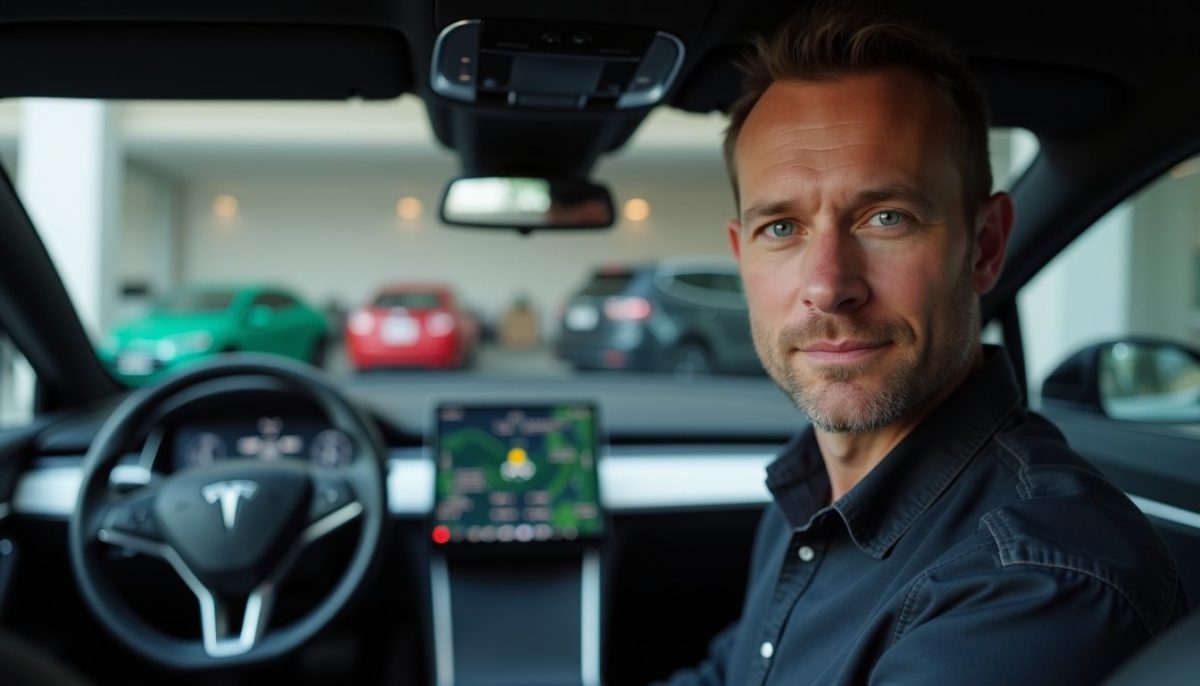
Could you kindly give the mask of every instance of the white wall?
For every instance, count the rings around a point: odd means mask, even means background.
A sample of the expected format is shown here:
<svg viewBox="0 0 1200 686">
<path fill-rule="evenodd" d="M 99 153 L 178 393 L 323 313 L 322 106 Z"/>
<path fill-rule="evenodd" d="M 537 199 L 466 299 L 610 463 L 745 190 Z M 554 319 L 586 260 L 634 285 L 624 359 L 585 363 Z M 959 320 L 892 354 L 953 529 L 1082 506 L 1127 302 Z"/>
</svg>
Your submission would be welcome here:
<svg viewBox="0 0 1200 686">
<path fill-rule="evenodd" d="M 1134 237 L 1131 247 L 1133 260 L 1132 267 L 1130 329 L 1132 333 L 1171 338 L 1200 345 L 1200 319 L 1197 315 L 1195 299 L 1197 259 L 1200 254 L 1200 172 L 1179 178 L 1168 175 L 1138 196 L 1133 205 Z"/>
<path fill-rule="evenodd" d="M 176 238 L 179 231 L 177 186 L 172 178 L 134 164 L 126 164 L 122 203 L 123 209 L 119 240 L 120 250 L 117 267 L 117 288 L 135 283 L 149 287 L 148 297 L 136 297 L 117 294 L 116 321 L 120 322 L 141 315 L 153 299 L 161 296 L 173 286 L 178 276 L 178 250 Z"/>
<path fill-rule="evenodd" d="M 665 164 L 634 160 L 605 163 L 596 178 L 613 180 L 618 203 L 637 195 L 651 202 L 652 218 L 640 224 L 622 223 L 611 230 L 521 236 L 513 232 L 451 228 L 440 225 L 435 216 L 443 183 L 457 171 L 449 158 L 426 156 L 397 160 L 390 173 L 375 166 L 365 175 L 339 164 L 323 173 L 319 164 L 273 175 L 228 173 L 187 185 L 183 205 L 182 274 L 184 281 L 267 279 L 289 283 L 318 307 L 335 297 L 348 306 L 363 302 L 374 289 L 391 280 L 439 280 L 453 283 L 464 301 L 495 318 L 519 295 L 527 295 L 542 315 L 543 330 L 550 331 L 558 308 L 595 265 L 644 261 L 667 255 L 727 255 L 724 224 L 732 212 L 732 200 L 716 148 L 711 154 Z M 413 195 L 425 205 L 423 218 L 409 223 L 394 214 L 398 198 Z M 213 197 L 225 193 L 238 197 L 240 212 L 236 218 L 224 221 L 213 214 Z"/>
<path fill-rule="evenodd" d="M 1122 204 L 1112 210 L 1091 229 L 1075 241 L 1044 269 L 1020 292 L 1019 303 L 1031 397 L 1037 399 L 1042 381 L 1070 354 L 1091 343 L 1120 336 L 1128 332 L 1130 324 L 1131 237 L 1133 233 L 1133 213 L 1129 204 Z"/>
</svg>

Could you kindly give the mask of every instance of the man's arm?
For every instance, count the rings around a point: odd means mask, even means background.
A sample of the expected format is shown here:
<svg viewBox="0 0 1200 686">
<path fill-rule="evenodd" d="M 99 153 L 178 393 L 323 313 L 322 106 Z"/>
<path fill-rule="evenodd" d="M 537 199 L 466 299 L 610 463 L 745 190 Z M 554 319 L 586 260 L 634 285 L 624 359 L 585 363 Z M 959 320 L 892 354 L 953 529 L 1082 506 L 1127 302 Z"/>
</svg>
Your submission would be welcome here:
<svg viewBox="0 0 1200 686">
<path fill-rule="evenodd" d="M 906 613 L 892 638 L 893 642 L 870 671 L 870 685 L 945 684 L 997 685 L 1043 683 L 1061 686 L 1098 683 L 1159 630 L 1116 585 L 1078 570 L 1048 565 L 1017 565 L 997 570 L 976 570 L 974 574 L 932 573 L 914 587 Z"/>
<path fill-rule="evenodd" d="M 726 685 L 727 661 L 736 633 L 738 623 L 734 622 L 721 632 L 710 642 L 708 656 L 700 663 L 694 667 L 678 671 L 673 674 L 664 682 L 658 682 L 655 686 L 722 686 Z"/>
</svg>

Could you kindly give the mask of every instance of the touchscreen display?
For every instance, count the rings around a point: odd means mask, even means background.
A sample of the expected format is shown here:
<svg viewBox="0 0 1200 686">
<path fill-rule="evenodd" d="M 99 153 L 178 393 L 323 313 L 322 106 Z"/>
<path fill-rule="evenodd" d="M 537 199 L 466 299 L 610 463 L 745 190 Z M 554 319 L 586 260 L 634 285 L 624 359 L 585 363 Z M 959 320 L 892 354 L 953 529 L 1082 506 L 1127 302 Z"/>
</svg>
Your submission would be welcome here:
<svg viewBox="0 0 1200 686">
<path fill-rule="evenodd" d="M 436 500 L 433 539 L 436 543 L 534 542 L 595 537 L 603 532 L 596 464 L 597 444 L 595 410 L 585 403 L 534 407 L 482 407 L 446 404 L 437 409 L 436 436 Z"/>
</svg>

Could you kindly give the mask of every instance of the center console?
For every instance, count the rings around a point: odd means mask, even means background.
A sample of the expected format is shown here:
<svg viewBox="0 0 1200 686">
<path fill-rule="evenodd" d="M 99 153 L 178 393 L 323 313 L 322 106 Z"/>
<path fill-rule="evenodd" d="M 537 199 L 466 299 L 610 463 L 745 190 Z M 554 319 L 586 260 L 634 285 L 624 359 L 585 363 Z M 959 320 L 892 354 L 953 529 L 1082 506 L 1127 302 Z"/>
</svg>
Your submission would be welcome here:
<svg viewBox="0 0 1200 686">
<path fill-rule="evenodd" d="M 435 505 L 429 533 L 432 549 L 430 574 L 436 679 L 439 686 L 596 686 L 600 683 L 601 601 L 601 544 L 609 524 L 600 499 L 597 460 L 600 445 L 595 407 L 584 402 L 521 406 L 438 405 L 432 444 L 435 467 Z"/>
</svg>

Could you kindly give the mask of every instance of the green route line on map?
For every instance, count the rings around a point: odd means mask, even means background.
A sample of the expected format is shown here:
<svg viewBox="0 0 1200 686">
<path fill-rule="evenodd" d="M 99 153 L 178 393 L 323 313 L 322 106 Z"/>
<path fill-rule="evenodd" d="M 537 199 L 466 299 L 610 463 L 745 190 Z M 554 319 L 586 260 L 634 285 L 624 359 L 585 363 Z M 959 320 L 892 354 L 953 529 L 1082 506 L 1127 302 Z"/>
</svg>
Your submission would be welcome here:
<svg viewBox="0 0 1200 686">
<path fill-rule="evenodd" d="M 443 439 L 443 448 L 448 449 L 452 452 L 459 452 L 472 444 L 476 444 L 489 454 L 507 455 L 508 446 L 492 434 L 482 429 L 475 427 L 466 427 L 454 431 Z"/>
</svg>

